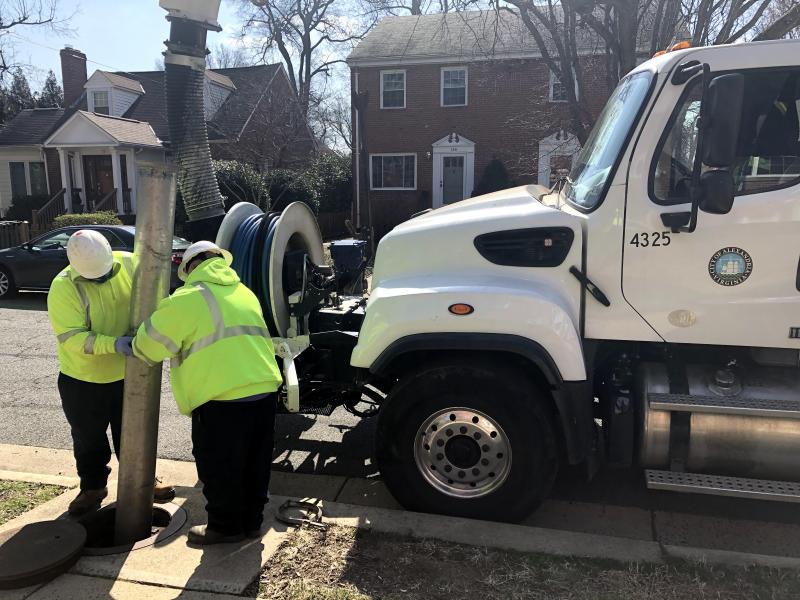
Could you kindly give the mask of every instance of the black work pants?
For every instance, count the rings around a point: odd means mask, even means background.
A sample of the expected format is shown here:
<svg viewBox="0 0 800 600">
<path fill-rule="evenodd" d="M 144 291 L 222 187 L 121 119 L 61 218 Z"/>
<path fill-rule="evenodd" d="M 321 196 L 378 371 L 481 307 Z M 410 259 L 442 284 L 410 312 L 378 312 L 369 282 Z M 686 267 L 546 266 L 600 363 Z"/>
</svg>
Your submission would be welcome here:
<svg viewBox="0 0 800 600">
<path fill-rule="evenodd" d="M 70 427 L 73 441 L 73 451 L 80 480 L 81 490 L 95 490 L 105 487 L 111 470 L 108 465 L 111 457 L 111 450 L 108 442 L 107 431 L 110 425 L 115 454 L 119 457 L 123 398 L 123 380 L 106 384 L 100 384 L 81 381 L 60 373 L 58 379 L 58 387 L 61 398 L 63 410 Z"/>
<path fill-rule="evenodd" d="M 192 414 L 192 433 L 193 451 L 199 478 L 202 482 L 208 516 L 208 528 L 229 536 L 257 529 L 261 526 L 263 509 L 267 501 L 273 448 L 276 405 L 276 393 L 257 400 L 241 402 L 231 401 L 210 401 L 195 409 Z"/>
</svg>

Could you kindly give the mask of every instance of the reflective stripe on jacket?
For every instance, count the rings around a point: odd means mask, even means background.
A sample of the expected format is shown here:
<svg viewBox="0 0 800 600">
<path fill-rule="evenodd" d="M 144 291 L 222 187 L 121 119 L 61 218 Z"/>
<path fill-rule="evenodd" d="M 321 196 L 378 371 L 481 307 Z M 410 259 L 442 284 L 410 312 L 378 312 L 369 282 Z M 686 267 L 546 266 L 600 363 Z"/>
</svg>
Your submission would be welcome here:
<svg viewBox="0 0 800 600">
<path fill-rule="evenodd" d="M 199 406 L 211 400 L 233 400 L 276 391 L 282 382 L 281 373 L 276 361 L 273 346 L 258 299 L 239 279 L 237 275 L 222 259 L 214 258 L 201 263 L 190 275 L 185 284 L 170 297 L 163 300 L 150 318 L 141 325 L 133 342 L 134 354 L 151 365 L 167 359 L 171 359 L 171 378 L 173 393 L 181 413 L 187 415 Z"/>
<path fill-rule="evenodd" d="M 124 379 L 125 357 L 115 353 L 114 347 L 117 337 L 125 335 L 129 330 L 129 312 L 134 263 L 132 254 L 126 252 L 115 252 L 111 278 L 101 283 L 86 280 L 69 266 L 54 278 L 48 296 L 48 314 L 58 342 L 58 355 L 61 372 L 78 380 L 94 383 L 109 383 Z"/>
</svg>

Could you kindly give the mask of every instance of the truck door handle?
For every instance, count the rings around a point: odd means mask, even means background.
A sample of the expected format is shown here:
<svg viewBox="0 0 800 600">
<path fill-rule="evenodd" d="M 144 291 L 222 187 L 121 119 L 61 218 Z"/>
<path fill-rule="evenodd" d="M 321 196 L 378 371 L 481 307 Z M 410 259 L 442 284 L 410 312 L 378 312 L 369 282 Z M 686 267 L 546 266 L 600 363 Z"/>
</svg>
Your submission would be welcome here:
<svg viewBox="0 0 800 600">
<path fill-rule="evenodd" d="M 609 307 L 611 303 L 607 296 L 578 268 L 572 265 L 569 270 L 569 271 L 596 300 L 606 307 Z"/>
</svg>

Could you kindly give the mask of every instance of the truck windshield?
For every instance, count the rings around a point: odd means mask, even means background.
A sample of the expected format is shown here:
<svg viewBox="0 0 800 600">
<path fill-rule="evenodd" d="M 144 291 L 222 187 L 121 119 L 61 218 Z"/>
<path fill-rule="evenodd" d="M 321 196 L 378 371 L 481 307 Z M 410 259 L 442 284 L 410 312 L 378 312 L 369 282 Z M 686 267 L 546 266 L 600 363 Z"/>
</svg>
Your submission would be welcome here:
<svg viewBox="0 0 800 600">
<path fill-rule="evenodd" d="M 647 95 L 652 77 L 650 72 L 640 72 L 625 78 L 621 81 L 609 99 L 579 155 L 571 171 L 564 189 L 566 200 L 585 210 L 591 210 L 600 203 L 623 146 Z"/>
</svg>

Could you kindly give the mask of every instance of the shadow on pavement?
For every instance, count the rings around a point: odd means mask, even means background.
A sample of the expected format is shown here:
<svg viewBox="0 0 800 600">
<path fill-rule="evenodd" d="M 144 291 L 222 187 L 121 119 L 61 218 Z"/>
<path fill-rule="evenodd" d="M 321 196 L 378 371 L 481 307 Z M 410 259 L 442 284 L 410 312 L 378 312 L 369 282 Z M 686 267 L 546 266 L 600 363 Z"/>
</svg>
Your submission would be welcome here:
<svg viewBox="0 0 800 600">
<path fill-rule="evenodd" d="M 372 459 L 375 420 L 370 418 L 361 419 L 352 424 L 337 424 L 319 420 L 315 415 L 279 415 L 276 423 L 275 448 L 273 468 L 277 470 L 304 473 L 339 475 L 364 478 L 375 475 L 379 472 Z M 312 439 L 306 438 L 302 435 L 315 426 L 319 428 L 327 428 L 330 433 L 324 436 L 318 434 Z"/>
<path fill-rule="evenodd" d="M 13 309 L 22 310 L 47 311 L 47 294 L 39 292 L 22 292 L 17 297 L 5 300 L 0 300 L 0 309 Z"/>
</svg>

